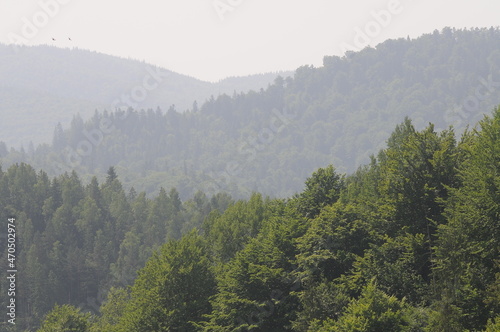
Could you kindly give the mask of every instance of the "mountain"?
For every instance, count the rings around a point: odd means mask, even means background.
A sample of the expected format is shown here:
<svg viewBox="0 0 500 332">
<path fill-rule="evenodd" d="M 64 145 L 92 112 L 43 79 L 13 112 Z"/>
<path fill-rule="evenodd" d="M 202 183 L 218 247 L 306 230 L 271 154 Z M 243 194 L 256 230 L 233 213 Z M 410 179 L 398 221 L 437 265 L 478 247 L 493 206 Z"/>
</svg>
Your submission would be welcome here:
<svg viewBox="0 0 500 332">
<path fill-rule="evenodd" d="M 498 226 L 500 169 L 498 154 L 500 147 L 500 110 L 499 106 L 460 142 L 450 130 L 437 132 L 432 124 L 419 132 L 407 119 L 393 131 L 384 150 L 367 165 L 347 177 L 337 173 L 334 167 L 319 168 L 306 180 L 303 192 L 285 200 L 266 198 L 256 192 L 247 200 L 234 201 L 229 195 L 220 193 L 211 197 L 199 192 L 182 203 L 178 191 L 161 189 L 157 195 L 149 198 L 143 192 L 125 191 L 113 167 L 109 168 L 106 179 L 100 183 L 96 178 L 84 185 L 75 171 L 52 178 L 22 162 L 0 171 L 0 210 L 5 217 L 6 241 L 0 241 L 0 258 L 12 269 L 0 282 L 0 301 L 7 309 L 7 319 L 1 324 L 3 331 L 39 331 L 119 332 L 128 331 L 318 331 L 500 331 L 500 230 Z"/>
<path fill-rule="evenodd" d="M 4 166 L 23 160 L 54 175 L 75 169 L 87 179 L 96 173 L 102 180 L 108 167 L 114 166 L 126 186 L 150 193 L 157 192 L 161 186 L 167 188 L 176 187 L 182 198 L 190 197 L 199 189 L 211 194 L 220 191 L 230 192 L 234 197 L 248 197 L 255 191 L 277 197 L 288 197 L 302 190 L 306 177 L 319 167 L 333 164 L 339 172 L 353 172 L 359 166 L 369 162 L 369 157 L 385 147 L 385 143 L 394 127 L 408 116 L 419 131 L 432 121 L 438 130 L 454 126 L 456 136 L 460 135 L 468 124 L 474 124 L 500 103 L 500 32 L 499 28 L 460 30 L 446 28 L 412 40 L 407 38 L 387 41 L 372 48 L 350 53 L 343 57 L 326 56 L 322 67 L 303 66 L 295 71 L 293 78 L 277 78 L 267 89 L 229 95 L 223 94 L 183 113 L 176 112 L 176 107 L 114 112 L 96 112 L 88 121 L 76 116 L 67 129 L 59 128 L 54 137 L 54 146 L 41 146 L 24 151 L 0 152 Z"/>
<path fill-rule="evenodd" d="M 50 142 L 54 127 L 59 121 L 66 126 L 77 112 L 84 118 L 90 117 L 96 109 L 113 111 L 116 107 L 142 109 L 161 107 L 165 109 L 174 104 L 181 111 L 192 107 L 194 100 L 201 104 L 212 95 L 260 89 L 272 82 L 278 73 L 271 73 L 232 78 L 215 83 L 206 82 L 139 61 L 121 58 L 79 49 L 64 49 L 51 46 L 16 47 L 0 44 L 0 115 L 4 120 L 0 126 L 0 140 L 17 148 L 23 143 L 26 147 L 31 140 L 35 143 Z M 285 75 L 289 73 L 279 73 Z"/>
</svg>

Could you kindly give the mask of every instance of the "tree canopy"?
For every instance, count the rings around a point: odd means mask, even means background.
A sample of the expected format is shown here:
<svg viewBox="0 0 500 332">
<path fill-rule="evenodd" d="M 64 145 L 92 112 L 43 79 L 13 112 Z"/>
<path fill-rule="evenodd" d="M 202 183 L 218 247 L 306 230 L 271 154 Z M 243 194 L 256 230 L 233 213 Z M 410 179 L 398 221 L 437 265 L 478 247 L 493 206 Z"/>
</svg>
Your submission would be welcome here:
<svg viewBox="0 0 500 332">
<path fill-rule="evenodd" d="M 68 174 L 54 181 L 22 164 L 1 172 L 0 189 L 26 199 L 36 199 L 36 192 L 48 194 L 42 205 L 28 205 L 31 209 L 19 215 L 20 235 L 31 244 L 21 258 L 29 263 L 29 273 L 24 282 L 31 292 L 22 294 L 42 324 L 39 330 L 73 328 L 82 331 L 348 331 L 497 331 L 500 317 L 500 267 L 498 223 L 498 155 L 500 132 L 500 107 L 457 141 L 452 130 L 435 131 L 433 125 L 418 131 L 408 119 L 396 127 L 385 148 L 367 165 L 350 175 L 339 174 L 332 165 L 319 169 L 306 180 L 304 191 L 288 199 L 270 199 L 254 192 L 250 199 L 227 203 L 227 198 L 220 195 L 208 199 L 201 193 L 189 202 L 179 203 L 175 191 L 161 191 L 156 198 L 148 199 L 141 193 L 128 198 L 119 194 L 124 189 L 112 185 L 118 178 L 97 187 L 95 180 L 83 188 L 76 174 Z M 78 300 L 51 309 L 41 297 L 53 298 L 53 303 L 98 292 L 102 291 L 101 300 L 93 314 L 80 312 Z M 194 227 L 178 236 L 170 236 L 169 218 L 176 217 Z M 123 217 L 108 207 L 123 199 L 132 216 L 130 220 L 117 222 Z M 111 229 L 120 223 L 128 227 L 118 245 Z M 29 207 L 8 199 L 3 203 L 14 212 Z M 21 191 L 16 185 L 32 181 L 33 191 Z M 42 236 L 44 227 L 52 231 L 50 246 L 45 251 L 47 236 Z M 54 294 L 38 282 L 45 277 Z M 109 275 L 95 268 L 100 264 L 108 266 Z M 92 226 L 94 218 L 103 218 L 103 225 Z M 100 206 L 90 196 L 103 196 Z M 74 224 L 62 222 L 62 218 L 78 221 Z M 107 257 L 95 251 L 107 248 Z M 73 209 L 66 206 L 68 202 L 77 203 Z M 149 244 L 146 239 L 156 239 L 155 245 Z M 58 231 L 62 226 L 74 231 Z M 146 222 L 156 231 L 151 234 Z M 37 214 L 48 219 L 36 220 Z M 27 322 L 35 319 L 22 317 Z"/>
</svg>

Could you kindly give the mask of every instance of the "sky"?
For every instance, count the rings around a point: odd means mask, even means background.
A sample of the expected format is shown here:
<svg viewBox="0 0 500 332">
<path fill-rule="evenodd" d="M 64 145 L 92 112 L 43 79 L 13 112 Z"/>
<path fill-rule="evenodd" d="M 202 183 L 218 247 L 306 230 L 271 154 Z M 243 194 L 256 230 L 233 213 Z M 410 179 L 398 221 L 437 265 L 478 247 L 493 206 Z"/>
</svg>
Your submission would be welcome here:
<svg viewBox="0 0 500 332">
<path fill-rule="evenodd" d="M 368 45 L 373 47 L 387 39 L 406 37 L 414 38 L 447 26 L 456 28 L 489 27 L 499 25 L 500 1 L 490 0 L 373 0 L 369 1 L 305 0 L 133 0 L 0 0 L 0 43 L 32 45 L 46 44 L 64 48 L 79 48 L 148 62 L 185 75 L 212 82 L 228 77 L 295 69 L 304 65 L 321 66 L 324 55 L 342 55 L 347 50 L 358 50 Z"/>
</svg>

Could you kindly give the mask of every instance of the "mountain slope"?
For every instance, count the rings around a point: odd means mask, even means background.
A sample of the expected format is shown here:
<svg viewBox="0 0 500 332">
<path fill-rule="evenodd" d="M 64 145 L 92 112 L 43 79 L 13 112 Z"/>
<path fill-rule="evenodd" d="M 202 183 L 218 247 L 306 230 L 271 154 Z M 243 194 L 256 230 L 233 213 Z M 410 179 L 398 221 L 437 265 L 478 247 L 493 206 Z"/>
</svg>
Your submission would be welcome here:
<svg viewBox="0 0 500 332">
<path fill-rule="evenodd" d="M 319 167 L 332 164 L 341 172 L 352 172 L 385 146 L 385 142 L 393 128 L 408 115 L 419 130 L 431 122 L 440 130 L 454 124 L 456 133 L 460 134 L 467 124 L 474 124 L 500 102 L 500 29 L 481 29 L 465 30 L 443 29 L 414 40 L 404 39 L 392 40 L 344 57 L 324 57 L 324 66 L 317 68 L 305 66 L 298 69 L 293 78 L 279 78 L 265 90 L 210 99 L 197 109 L 179 114 L 174 109 L 124 112 L 114 114 L 98 113 L 86 122 L 77 118 L 68 129 L 57 136 L 57 147 L 43 147 L 25 154 L 13 153 L 2 160 L 7 165 L 23 159 L 54 174 L 75 168 L 82 174 L 102 176 L 108 167 L 114 165 L 127 186 L 154 193 L 160 186 L 177 188 L 183 198 L 200 189 L 208 192 L 227 191 L 237 197 L 248 196 L 254 190 L 273 196 L 288 197 L 301 190 L 306 176 Z M 106 130 L 99 128 L 103 122 L 109 124 Z"/>
<path fill-rule="evenodd" d="M 50 46 L 18 47 L 17 50 L 9 46 L 0 44 L 0 116 L 9 120 L 0 126 L 0 141 L 4 141 L 9 145 L 19 146 L 20 142 L 26 145 L 31 139 L 34 143 L 49 142 L 55 125 L 60 122 L 66 125 L 78 111 L 83 118 L 91 117 L 95 109 L 115 110 L 115 107 L 152 108 L 160 107 L 165 109 L 174 104 L 178 110 L 182 111 L 192 106 L 196 99 L 200 104 L 213 95 L 264 88 L 273 81 L 277 74 L 266 74 L 223 80 L 217 83 L 205 82 L 139 61 L 121 58 L 78 49 L 63 49 Z"/>
</svg>

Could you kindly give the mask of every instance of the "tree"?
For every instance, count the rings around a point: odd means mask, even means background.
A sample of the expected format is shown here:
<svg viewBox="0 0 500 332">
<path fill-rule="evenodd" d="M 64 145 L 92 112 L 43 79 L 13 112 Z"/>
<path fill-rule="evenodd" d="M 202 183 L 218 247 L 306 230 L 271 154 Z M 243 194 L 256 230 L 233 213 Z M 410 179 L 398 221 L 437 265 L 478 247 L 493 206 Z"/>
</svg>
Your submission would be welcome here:
<svg viewBox="0 0 500 332">
<path fill-rule="evenodd" d="M 309 218 L 313 218 L 318 215 L 322 207 L 335 203 L 338 199 L 341 191 L 344 187 L 344 177 L 337 174 L 333 166 L 331 165 L 326 168 L 320 168 L 311 175 L 305 182 L 306 188 L 299 196 L 300 205 L 299 209 Z"/>
<path fill-rule="evenodd" d="M 490 319 L 488 323 L 485 332 L 496 332 L 500 331 L 500 316 L 498 316 L 494 319 Z"/>
<path fill-rule="evenodd" d="M 84 190 L 80 180 L 76 172 L 73 170 L 70 176 L 66 175 L 63 177 L 62 188 L 62 203 L 68 206 L 73 207 L 77 206 L 80 201 L 84 196 Z"/>
<path fill-rule="evenodd" d="M 168 228 L 168 222 L 172 216 L 172 206 L 169 198 L 164 188 L 162 187 L 157 197 L 150 203 L 145 232 L 145 241 L 158 246 L 162 244 L 168 236 L 167 232 Z"/>
<path fill-rule="evenodd" d="M 114 180 L 118 178 L 116 171 L 114 166 L 110 166 L 107 172 L 106 183 L 106 185 L 111 185 Z"/>
<path fill-rule="evenodd" d="M 33 323 L 39 324 L 40 320 L 51 308 L 53 304 L 47 285 L 46 274 L 47 276 L 47 267 L 42 264 L 44 261 L 43 252 L 40 247 L 41 247 L 40 238 L 36 237 L 37 242 L 34 242 L 26 253 L 26 268 L 25 270 L 26 276 L 23 276 L 27 282 L 22 286 L 26 288 L 26 300 L 30 309 L 29 315 L 28 319 Z M 21 294 L 23 293 L 21 287 Z"/>
<path fill-rule="evenodd" d="M 213 309 L 208 317 L 209 321 L 199 324 L 202 331 L 285 331 L 295 319 L 299 303 L 295 292 L 301 289 L 300 283 L 292 272 L 295 268 L 295 257 L 298 253 L 293 240 L 304 234 L 305 227 L 303 220 L 295 209 L 287 206 L 282 202 L 273 202 L 272 207 L 274 214 L 264 220 L 261 230 L 257 236 L 249 241 L 247 245 L 226 265 L 220 268 L 221 272 L 218 278 L 218 292 L 211 301 Z"/>
<path fill-rule="evenodd" d="M 174 188 L 172 188 L 169 193 L 169 220 L 167 224 L 167 239 L 179 239 L 181 236 L 181 234 L 183 219 L 181 214 L 182 210 L 182 203 L 180 199 L 178 191 Z"/>
<path fill-rule="evenodd" d="M 0 158 L 4 158 L 8 153 L 8 150 L 6 145 L 5 142 L 1 141 L 0 142 Z"/>
<path fill-rule="evenodd" d="M 474 130 L 471 136 L 466 139 L 462 146 L 467 156 L 460 166 L 459 175 L 463 185 L 459 188 L 452 190 L 446 213 L 449 222 L 440 226 L 438 242 L 436 249 L 436 271 L 442 291 L 441 301 L 457 307 L 462 313 L 460 322 L 465 328 L 472 329 L 483 328 L 489 319 L 494 318 L 500 311 L 499 305 L 493 301 L 485 301 L 497 281 L 496 274 L 500 273 L 500 269 L 497 263 L 500 245 L 500 229 L 497 224 L 500 211 L 500 107 L 494 110 L 493 115 L 480 122 L 480 130 Z"/>
<path fill-rule="evenodd" d="M 54 131 L 52 143 L 54 150 L 58 151 L 62 151 L 65 147 L 67 143 L 67 140 L 62 127 L 61 123 L 59 122 L 56 127 Z"/>
<path fill-rule="evenodd" d="M 344 313 L 346 307 L 351 300 L 346 289 L 342 285 L 337 282 L 329 282 L 325 280 L 313 284 L 305 285 L 303 290 L 298 293 L 301 305 L 301 309 L 297 314 L 297 318 L 292 325 L 294 331 L 307 332 L 318 322 L 325 321 L 329 319 L 336 320 Z"/>
<path fill-rule="evenodd" d="M 47 314 L 38 332 L 88 332 L 90 327 L 92 318 L 90 314 L 81 313 L 79 309 L 69 305 L 60 306 L 56 305 L 52 311 Z"/>
<path fill-rule="evenodd" d="M 124 288 L 115 288 L 113 287 L 109 290 L 106 301 L 102 305 L 100 309 L 101 316 L 95 321 L 90 330 L 90 332 L 112 332 L 115 328 L 124 314 L 127 304 L 130 299 L 130 295 L 128 291 Z"/>
<path fill-rule="evenodd" d="M 309 331 L 313 332 L 334 331 L 364 332 L 409 331 L 410 322 L 407 313 L 407 306 L 405 302 L 399 300 L 393 296 L 389 296 L 377 289 L 376 284 L 372 282 L 365 287 L 359 298 L 351 302 L 347 307 L 343 315 L 336 321 L 329 319 L 322 324 L 316 323 Z"/>
<path fill-rule="evenodd" d="M 81 200 L 80 206 L 80 217 L 75 223 L 76 229 L 78 230 L 80 243 L 84 249 L 86 253 L 90 253 L 92 251 L 94 244 L 94 238 L 97 230 L 102 228 L 102 223 L 103 217 L 101 211 L 98 206 L 95 200 L 89 196 Z"/>
<path fill-rule="evenodd" d="M 310 283 L 324 279 L 331 280 L 335 279 L 348 272 L 351 268 L 353 263 L 358 257 L 363 255 L 364 250 L 368 249 L 370 243 L 374 242 L 378 239 L 372 234 L 371 227 L 364 219 L 363 211 L 357 205 L 345 205 L 339 202 L 324 208 L 319 216 L 311 221 L 310 225 L 305 234 L 301 238 L 297 239 L 297 246 L 300 252 L 297 258 L 300 269 L 299 275 L 303 283 Z"/>
<path fill-rule="evenodd" d="M 261 194 L 253 194 L 248 202 L 240 201 L 231 206 L 220 216 L 213 218 L 207 218 L 205 225 L 203 227 L 206 232 L 207 238 L 212 247 L 213 252 L 215 257 L 223 262 L 229 261 L 238 251 L 242 249 L 247 242 L 258 234 L 262 222 L 267 214 L 266 204 L 263 200 Z"/>
<path fill-rule="evenodd" d="M 161 250 L 151 257 L 144 268 L 140 270 L 139 275 L 131 289 L 131 298 L 126 308 L 125 313 L 117 326 L 117 331 L 188 331 L 193 330 L 192 322 L 202 321 L 204 315 L 210 312 L 209 298 L 215 293 L 215 280 L 205 241 L 194 230 L 179 240 L 172 240 L 162 246 Z"/>
<path fill-rule="evenodd" d="M 432 286 L 427 269 L 428 261 L 428 244 L 424 235 L 420 234 L 413 235 L 408 234 L 404 236 L 399 236 L 395 238 L 385 237 L 385 243 L 381 244 L 373 245 L 365 251 L 362 257 L 358 256 L 358 258 L 354 264 L 354 268 L 350 277 L 351 282 L 356 285 L 355 288 L 362 288 L 372 280 L 376 280 L 378 288 L 388 294 L 395 296 L 399 299 L 405 298 L 408 302 L 414 305 L 418 305 L 429 302 L 432 297 Z"/>
<path fill-rule="evenodd" d="M 406 119 L 402 124 L 398 126 L 388 141 L 388 148 L 379 154 L 381 178 L 379 191 L 384 195 L 387 203 L 395 209 L 394 218 L 408 227 L 408 231 L 413 234 L 419 233 L 427 234 L 429 245 L 433 244 L 430 236 L 435 230 L 436 225 L 444 222 L 444 208 L 443 201 L 447 199 L 449 188 L 457 187 L 458 181 L 456 170 L 459 156 L 453 131 L 445 130 L 440 133 L 436 133 L 432 124 L 420 132 L 415 130 L 410 120 Z"/>
<path fill-rule="evenodd" d="M 121 285 L 131 285 L 135 279 L 137 271 L 143 266 L 143 262 L 140 258 L 140 243 L 139 236 L 132 232 L 127 232 L 124 239 L 121 244 L 116 263 L 111 263 L 111 272 L 114 276 L 115 279 L 119 281 Z"/>
</svg>

